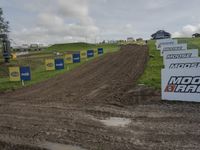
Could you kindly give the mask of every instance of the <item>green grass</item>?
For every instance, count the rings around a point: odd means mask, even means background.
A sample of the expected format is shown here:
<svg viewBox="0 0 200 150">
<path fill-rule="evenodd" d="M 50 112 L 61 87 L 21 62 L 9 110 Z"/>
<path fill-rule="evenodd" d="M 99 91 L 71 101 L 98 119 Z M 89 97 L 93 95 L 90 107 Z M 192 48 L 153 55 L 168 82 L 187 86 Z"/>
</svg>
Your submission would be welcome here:
<svg viewBox="0 0 200 150">
<path fill-rule="evenodd" d="M 76 43 L 73 43 L 69 44 L 57 44 L 50 47 L 43 51 L 39 52 L 34 52 L 30 53 L 30 55 L 26 57 L 20 57 L 16 60 L 12 60 L 10 64 L 8 65 L 1 65 L 1 62 L 0 65 L 0 91 L 7 91 L 16 89 L 22 87 L 21 82 L 11 82 L 9 81 L 8 72 L 8 67 L 11 66 L 27 66 L 27 65 L 31 67 L 31 74 L 32 80 L 30 81 L 25 82 L 25 86 L 29 86 L 49 79 L 58 75 L 69 71 L 80 66 L 81 65 L 87 62 L 86 60 L 82 60 L 81 63 L 75 64 L 65 64 L 65 69 L 63 70 L 47 71 L 46 72 L 44 63 L 46 58 L 55 58 L 59 57 L 54 55 L 53 51 L 64 53 L 68 51 L 78 51 L 83 50 L 100 48 L 100 47 L 104 48 L 105 55 L 108 53 L 115 52 L 119 50 L 119 46 L 116 44 L 96 44 Z M 92 58 L 87 61 L 91 61 L 96 58 Z M 58 58 L 63 58 L 65 56 L 59 56 L 60 57 Z M 70 70 L 67 69 L 70 68 Z M 103 56 L 98 56 L 101 57 Z"/>
<path fill-rule="evenodd" d="M 116 50 L 117 44 L 96 44 L 80 43 L 69 43 L 67 44 L 57 44 L 53 45 L 45 50 L 45 52 L 56 52 L 54 51 L 59 52 L 74 51 L 88 50 L 91 49 L 95 49 L 103 47 L 106 51 L 108 50 L 109 52 L 114 51 Z"/>
<path fill-rule="evenodd" d="M 180 38 L 178 39 L 179 43 L 187 43 L 188 45 L 188 49 L 198 49 L 200 53 L 200 38 Z"/>
<path fill-rule="evenodd" d="M 138 84 L 143 84 L 147 86 L 152 87 L 156 89 L 161 89 L 161 70 L 163 67 L 163 59 L 164 58 L 160 57 L 160 51 L 156 50 L 155 41 L 152 40 L 148 42 L 149 52 L 149 60 L 143 75 L 141 77 L 138 81 Z M 178 43 L 187 43 L 189 49 L 199 49 L 200 51 L 200 38 L 179 38 L 178 41 Z"/>
<path fill-rule="evenodd" d="M 163 67 L 163 60 L 161 56 L 160 55 L 160 51 L 156 50 L 155 41 L 149 41 L 148 43 L 149 51 L 149 55 L 150 55 L 148 64 L 147 65 L 144 73 L 140 79 L 139 79 L 138 83 L 141 84 L 145 84 L 147 86 L 153 87 L 157 89 L 160 89 L 161 77 L 161 70 Z"/>
</svg>

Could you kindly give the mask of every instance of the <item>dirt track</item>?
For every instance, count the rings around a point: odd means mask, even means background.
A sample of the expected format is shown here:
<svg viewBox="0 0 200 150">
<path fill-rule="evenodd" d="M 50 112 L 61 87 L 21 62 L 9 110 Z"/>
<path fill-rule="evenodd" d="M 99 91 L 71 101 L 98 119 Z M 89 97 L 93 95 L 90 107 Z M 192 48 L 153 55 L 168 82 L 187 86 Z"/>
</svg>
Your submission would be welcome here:
<svg viewBox="0 0 200 150">
<path fill-rule="evenodd" d="M 36 150 L 42 149 L 47 141 L 53 143 L 60 143 L 79 146 L 88 150 L 107 150 L 160 149 L 193 149 L 199 149 L 200 145 L 200 105 L 191 103 L 177 103 L 161 102 L 159 95 L 155 92 L 149 89 L 142 87 L 135 87 L 135 82 L 142 73 L 148 58 L 147 46 L 129 46 L 122 47 L 121 51 L 113 54 L 109 54 L 96 60 L 89 62 L 78 68 L 70 72 L 44 82 L 25 89 L 21 89 L 14 92 L 5 94 L 0 96 L 0 149 L 12 150 L 15 149 Z M 107 126 L 99 121 L 110 117 L 118 117 L 130 119 L 131 123 L 124 127 L 119 127 Z"/>
</svg>

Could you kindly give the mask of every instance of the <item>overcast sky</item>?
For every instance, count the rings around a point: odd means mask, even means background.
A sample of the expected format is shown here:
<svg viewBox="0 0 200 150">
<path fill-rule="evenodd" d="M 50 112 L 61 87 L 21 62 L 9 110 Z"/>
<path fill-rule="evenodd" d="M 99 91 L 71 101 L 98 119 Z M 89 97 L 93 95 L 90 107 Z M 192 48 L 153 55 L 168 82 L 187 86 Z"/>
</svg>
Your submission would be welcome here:
<svg viewBox="0 0 200 150">
<path fill-rule="evenodd" d="M 92 42 L 106 40 L 110 40 L 125 39 L 129 37 L 149 39 L 151 34 L 160 29 L 163 29 L 169 32 L 174 36 L 189 36 L 196 32 L 200 32 L 200 0 L 0 0 L 0 5 L 3 9 L 5 17 L 10 23 L 11 31 L 10 36 L 18 45 L 26 43 L 42 43 L 47 44 L 71 42 Z"/>
</svg>

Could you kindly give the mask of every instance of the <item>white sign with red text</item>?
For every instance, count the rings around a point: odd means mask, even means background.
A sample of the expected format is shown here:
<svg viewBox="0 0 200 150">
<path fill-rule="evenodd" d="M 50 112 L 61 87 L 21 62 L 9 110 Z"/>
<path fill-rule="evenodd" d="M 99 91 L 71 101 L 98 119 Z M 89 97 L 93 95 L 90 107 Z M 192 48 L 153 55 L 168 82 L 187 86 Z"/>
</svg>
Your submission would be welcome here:
<svg viewBox="0 0 200 150">
<path fill-rule="evenodd" d="M 179 101 L 198 102 L 200 102 L 200 69 L 197 69 L 193 68 L 191 69 L 181 69 L 175 70 L 163 69 L 162 72 L 162 100 Z"/>
</svg>

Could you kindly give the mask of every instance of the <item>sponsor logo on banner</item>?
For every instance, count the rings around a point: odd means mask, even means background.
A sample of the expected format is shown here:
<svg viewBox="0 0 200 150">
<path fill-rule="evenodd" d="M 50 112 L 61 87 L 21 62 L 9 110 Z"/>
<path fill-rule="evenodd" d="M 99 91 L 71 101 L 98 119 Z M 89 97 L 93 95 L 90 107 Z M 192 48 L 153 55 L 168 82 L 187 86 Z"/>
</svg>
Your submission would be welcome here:
<svg viewBox="0 0 200 150">
<path fill-rule="evenodd" d="M 180 59 L 193 58 L 197 58 L 199 54 L 198 51 L 198 49 L 193 49 L 195 50 L 190 50 L 176 51 L 170 51 L 164 52 L 163 59 L 164 57 L 164 64 L 166 64 L 166 60 Z"/>
<path fill-rule="evenodd" d="M 196 68 L 200 68 L 200 62 L 196 62 L 198 63 L 172 63 L 169 67 L 169 69 L 185 69 Z"/>
<path fill-rule="evenodd" d="M 10 81 L 20 81 L 20 68 L 18 67 L 9 67 L 9 75 Z"/>
<path fill-rule="evenodd" d="M 55 70 L 55 60 L 53 59 L 46 59 L 45 62 L 47 72 L 48 71 Z"/>
<path fill-rule="evenodd" d="M 168 54 L 166 58 L 167 59 L 177 59 L 190 58 L 192 57 L 192 53 L 184 53 L 180 54 Z"/>
<path fill-rule="evenodd" d="M 200 76 L 171 76 L 165 89 L 165 92 L 184 93 L 200 93 Z"/>
<path fill-rule="evenodd" d="M 72 64 L 73 62 L 73 58 L 72 54 L 67 54 L 66 53 L 65 58 L 67 64 Z"/>
<path fill-rule="evenodd" d="M 82 51 L 80 52 L 81 56 L 81 59 L 86 59 L 87 57 L 87 51 Z"/>
<path fill-rule="evenodd" d="M 26 81 L 32 80 L 31 79 L 31 74 L 30 67 L 20 67 L 20 70 L 21 80 Z"/>
<path fill-rule="evenodd" d="M 64 69 L 64 60 L 62 59 L 55 59 L 55 66 L 56 70 L 60 70 Z"/>
<path fill-rule="evenodd" d="M 49 63 L 48 62 L 47 67 L 51 67 L 50 68 L 54 66 L 54 64 L 53 63 Z"/>
<path fill-rule="evenodd" d="M 98 48 L 98 54 L 100 55 L 104 53 L 103 48 Z"/>
<path fill-rule="evenodd" d="M 176 59 L 172 60 L 174 59 L 169 59 L 165 61 L 165 68 L 168 69 L 189 69 L 193 68 L 195 69 L 200 68 L 200 58 L 187 58 L 185 59 Z"/>
<path fill-rule="evenodd" d="M 188 69 L 184 69 L 174 70 L 163 69 L 162 72 L 162 99 L 165 100 L 172 100 L 189 101 L 200 102 L 200 69 L 190 69 L 188 72 Z"/>
<path fill-rule="evenodd" d="M 80 63 L 80 54 L 73 54 L 73 63 Z"/>
<path fill-rule="evenodd" d="M 88 50 L 87 53 L 87 57 L 89 58 L 94 57 L 94 51 L 92 50 Z"/>
<path fill-rule="evenodd" d="M 20 75 L 19 72 L 15 72 L 17 71 L 13 72 L 10 73 L 11 77 L 18 77 Z"/>
<path fill-rule="evenodd" d="M 161 47 L 165 45 L 171 45 L 179 43 L 176 41 L 178 40 L 172 39 L 161 39 L 156 41 L 156 46 L 157 50 L 161 50 Z"/>
<path fill-rule="evenodd" d="M 164 52 L 171 51 L 176 51 L 187 50 L 187 44 L 176 44 L 172 45 L 165 45 L 161 47 L 161 56 L 163 56 Z"/>
</svg>

